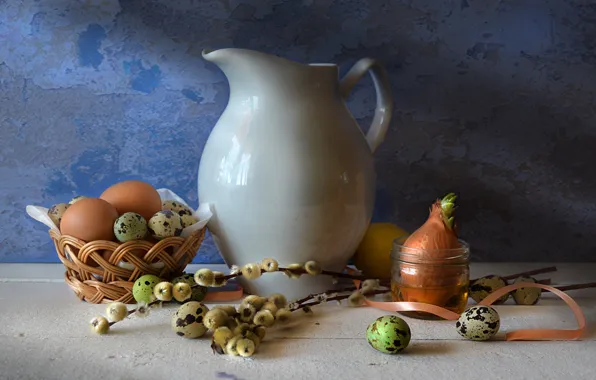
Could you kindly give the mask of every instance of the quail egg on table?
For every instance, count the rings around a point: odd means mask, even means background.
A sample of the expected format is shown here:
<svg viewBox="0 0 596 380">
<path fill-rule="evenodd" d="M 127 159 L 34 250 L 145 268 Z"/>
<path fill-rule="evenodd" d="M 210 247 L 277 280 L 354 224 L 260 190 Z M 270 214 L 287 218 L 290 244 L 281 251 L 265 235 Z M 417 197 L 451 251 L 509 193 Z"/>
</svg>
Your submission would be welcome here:
<svg viewBox="0 0 596 380">
<path fill-rule="evenodd" d="M 189 207 L 184 204 L 183 203 L 172 200 L 167 200 L 162 203 L 162 210 L 170 210 L 180 214 L 181 213 L 187 213 L 192 214 L 192 212 Z"/>
<path fill-rule="evenodd" d="M 171 316 L 171 327 L 176 334 L 182 337 L 192 339 L 198 338 L 204 335 L 208 331 L 203 322 L 204 315 L 209 311 L 208 307 L 197 301 L 189 301 L 180 306 L 176 312 Z"/>
<path fill-rule="evenodd" d="M 388 354 L 395 354 L 400 352 L 408 346 L 411 338 L 411 332 L 407 323 L 402 319 L 394 315 L 386 315 L 378 318 L 369 325 L 366 331 L 366 337 L 369 344 L 371 346 L 378 351 Z"/>
<path fill-rule="evenodd" d="M 472 282 L 469 289 L 470 297 L 477 303 L 479 303 L 490 294 L 501 288 L 502 288 L 508 285 L 505 279 L 499 276 L 493 275 L 482 277 Z M 499 298 L 494 304 L 501 304 L 505 302 L 509 297 L 509 292 Z"/>
<path fill-rule="evenodd" d="M 194 275 L 192 274 L 186 273 L 182 275 L 175 278 L 171 280 L 171 283 L 175 285 L 176 283 L 181 282 L 189 284 L 192 288 L 191 298 L 188 300 L 193 301 L 197 301 L 199 302 L 203 300 L 208 290 L 207 287 L 201 286 L 197 284 L 194 279 Z"/>
<path fill-rule="evenodd" d="M 142 302 L 149 303 L 155 300 L 156 298 L 153 292 L 153 288 L 162 280 L 157 276 L 149 274 L 142 276 L 136 280 L 133 286 L 132 292 L 134 299 L 138 302 Z"/>
<path fill-rule="evenodd" d="M 148 228 L 146 220 L 139 214 L 134 212 L 126 212 L 117 219 L 114 224 L 114 234 L 118 241 L 123 242 L 142 239 L 147 235 Z"/>
<path fill-rule="evenodd" d="M 536 305 L 541 297 L 542 293 L 542 288 L 529 287 L 527 288 L 520 288 L 513 291 L 513 298 L 517 305 Z M 537 282 L 534 278 L 530 277 L 522 277 L 517 278 L 514 282 L 514 284 L 523 283 L 535 283 Z"/>
<path fill-rule="evenodd" d="M 148 228 L 151 235 L 157 239 L 163 239 L 169 237 L 179 236 L 182 231 L 182 226 L 180 216 L 176 212 L 169 210 L 162 210 L 155 213 L 150 219 L 148 223 Z"/>
<path fill-rule="evenodd" d="M 60 227 L 60 223 L 62 219 L 62 217 L 64 213 L 70 205 L 65 203 L 60 203 L 52 206 L 48 211 L 48 215 L 50 218 L 58 228 Z"/>
<path fill-rule="evenodd" d="M 456 328 L 458 333 L 465 338 L 476 341 L 484 341 L 489 339 L 495 335 L 499 331 L 500 325 L 500 317 L 496 310 L 488 306 L 475 305 L 470 307 L 463 312 L 456 323 Z"/>
</svg>

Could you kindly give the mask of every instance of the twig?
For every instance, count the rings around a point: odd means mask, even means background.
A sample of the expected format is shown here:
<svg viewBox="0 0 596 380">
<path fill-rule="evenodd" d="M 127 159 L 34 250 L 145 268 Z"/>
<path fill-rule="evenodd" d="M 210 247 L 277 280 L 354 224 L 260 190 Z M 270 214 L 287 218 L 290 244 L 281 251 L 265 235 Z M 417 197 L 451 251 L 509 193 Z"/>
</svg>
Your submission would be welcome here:
<svg viewBox="0 0 596 380">
<path fill-rule="evenodd" d="M 547 267 L 529 271 L 522 272 L 506 276 L 502 276 L 500 277 L 506 280 L 510 280 L 515 279 L 522 276 L 528 276 L 547 273 L 554 272 L 558 269 L 554 266 L 550 266 L 552 267 Z M 479 278 L 469 281 L 472 282 L 479 280 Z"/>
<path fill-rule="evenodd" d="M 242 272 L 239 271 L 239 272 L 231 274 L 225 275 L 223 278 L 224 281 L 231 280 L 229 279 L 234 279 L 234 278 L 242 276 Z M 261 270 L 261 274 L 265 273 L 265 271 Z"/>
<path fill-rule="evenodd" d="M 316 305 L 320 304 L 324 301 L 312 301 L 314 302 L 304 303 L 299 305 L 294 308 L 288 309 L 292 312 L 298 310 L 305 308 L 309 308 Z M 346 294 L 342 295 L 338 295 L 327 299 L 323 302 L 338 301 L 349 298 L 351 294 Z M 381 294 L 389 292 L 389 289 L 379 289 L 364 293 L 363 295 L 366 296 Z"/>
<path fill-rule="evenodd" d="M 343 278 L 355 280 L 364 280 L 371 278 L 366 276 L 360 275 L 355 275 L 347 273 L 322 270 L 320 274 L 332 276 L 338 278 Z M 297 274 L 309 274 L 305 269 L 301 268 L 292 269 L 284 267 L 279 267 L 276 272 L 289 272 Z M 225 275 L 222 279 L 226 281 L 238 277 L 242 276 L 242 272 L 241 271 L 231 274 Z M 268 272 L 262 269 L 261 269 L 261 275 L 262 275 Z"/>
<path fill-rule="evenodd" d="M 524 276 L 530 276 L 540 274 L 548 273 L 557 271 L 557 268 L 554 266 L 550 266 L 552 267 L 548 267 L 529 271 L 519 273 L 503 277 L 502 278 L 506 280 L 516 279 L 516 278 Z"/>
<path fill-rule="evenodd" d="M 333 277 L 339 278 L 343 278 L 357 280 L 364 280 L 371 279 L 371 277 L 369 277 L 362 275 L 353 275 L 348 273 L 338 272 L 334 272 L 330 271 L 322 270 L 321 274 L 335 276 Z M 287 268 L 279 268 L 282 270 L 287 270 Z M 303 274 L 308 272 L 304 270 L 302 270 Z"/>
<path fill-rule="evenodd" d="M 156 304 L 166 302 L 166 301 L 155 300 L 145 305 L 146 308 L 149 308 Z M 127 316 L 130 316 L 136 312 L 138 308 L 136 308 L 134 309 L 128 310 L 128 312 Z M 109 322 L 109 324 L 110 328 L 112 326 L 119 321 L 113 321 Z"/>
<path fill-rule="evenodd" d="M 312 294 L 311 294 L 291 303 L 294 304 L 301 304 L 312 299 L 322 296 L 326 295 L 330 295 L 336 293 L 352 292 L 356 290 L 356 287 L 350 287 L 341 289 L 333 290 L 328 290 L 320 293 Z"/>
<path fill-rule="evenodd" d="M 595 288 L 596 286 L 596 282 L 591 282 L 593 283 L 573 284 L 575 285 L 560 286 L 554 287 L 557 289 L 561 291 L 577 290 L 591 288 Z M 542 289 L 542 292 L 548 292 L 548 290 Z"/>
</svg>

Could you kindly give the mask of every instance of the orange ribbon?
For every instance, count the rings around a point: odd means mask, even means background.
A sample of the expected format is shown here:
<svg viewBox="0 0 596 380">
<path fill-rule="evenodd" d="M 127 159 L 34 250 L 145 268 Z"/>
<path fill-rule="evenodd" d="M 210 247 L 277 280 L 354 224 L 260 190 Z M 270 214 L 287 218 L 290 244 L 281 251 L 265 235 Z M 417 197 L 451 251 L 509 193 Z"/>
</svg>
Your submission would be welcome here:
<svg viewBox="0 0 596 380">
<path fill-rule="evenodd" d="M 553 287 L 536 283 L 518 283 L 500 288 L 482 300 L 478 305 L 490 306 L 502 296 L 516 289 L 532 287 L 539 288 L 552 292 L 561 298 L 571 309 L 577 321 L 579 328 L 571 330 L 557 329 L 529 329 L 512 331 L 506 334 L 506 341 L 543 341 L 566 340 L 580 340 L 586 329 L 586 319 L 579 305 L 568 295 L 562 291 Z M 383 302 L 364 300 L 365 304 L 378 309 L 389 311 L 409 311 L 426 312 L 440 317 L 447 320 L 456 320 L 461 316 L 449 310 L 441 307 L 429 304 L 416 302 Z M 354 281 L 358 289 L 361 281 Z"/>
</svg>

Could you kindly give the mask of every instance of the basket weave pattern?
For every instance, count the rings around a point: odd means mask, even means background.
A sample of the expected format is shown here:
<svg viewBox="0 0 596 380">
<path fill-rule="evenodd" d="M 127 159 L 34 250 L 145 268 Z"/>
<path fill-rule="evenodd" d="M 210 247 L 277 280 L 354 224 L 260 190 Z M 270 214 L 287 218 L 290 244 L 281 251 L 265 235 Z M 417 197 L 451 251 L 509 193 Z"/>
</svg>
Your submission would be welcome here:
<svg viewBox="0 0 596 380">
<path fill-rule="evenodd" d="M 97 241 L 86 242 L 74 237 L 62 234 L 53 228 L 48 232 L 53 241 L 60 260 L 66 268 L 65 281 L 80 299 L 93 304 L 107 303 L 118 301 L 128 304 L 135 303 L 132 293 L 134 282 L 144 274 L 153 274 L 163 279 L 170 279 L 180 275 L 197 254 L 205 235 L 206 227 L 195 232 L 186 238 L 178 237 L 169 237 L 154 243 L 145 240 L 122 243 L 101 240 Z M 133 269 L 124 268 L 116 265 L 122 261 L 128 263 Z"/>
</svg>

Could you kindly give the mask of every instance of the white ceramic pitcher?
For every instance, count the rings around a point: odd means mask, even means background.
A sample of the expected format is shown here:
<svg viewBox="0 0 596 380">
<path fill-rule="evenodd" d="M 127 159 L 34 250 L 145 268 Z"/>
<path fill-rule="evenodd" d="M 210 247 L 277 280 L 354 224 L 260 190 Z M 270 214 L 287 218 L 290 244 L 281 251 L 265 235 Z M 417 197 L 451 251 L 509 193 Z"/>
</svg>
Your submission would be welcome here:
<svg viewBox="0 0 596 380">
<path fill-rule="evenodd" d="M 203 52 L 203 58 L 217 65 L 227 77 L 230 88 L 229 102 L 206 142 L 200 162 L 198 177 L 198 193 L 200 202 L 209 204 L 213 215 L 207 226 L 227 266 L 258 262 L 265 258 L 275 258 L 281 266 L 315 260 L 327 270 L 342 271 L 353 254 L 370 223 L 375 197 L 375 172 L 372 154 L 384 138 L 393 111 L 390 86 L 383 68 L 374 60 L 366 58 L 357 62 L 343 79 L 339 80 L 338 66 L 331 64 L 302 64 L 252 50 L 230 48 Z M 254 281 L 240 281 L 247 292 L 264 296 L 278 291 L 293 299 L 334 288 L 332 277 L 303 275 L 298 279 L 291 279 L 281 273 L 267 273 Z M 344 99 L 355 84 L 367 71 L 371 74 L 376 90 L 377 104 L 373 122 L 365 136 L 346 106 Z"/>
</svg>

